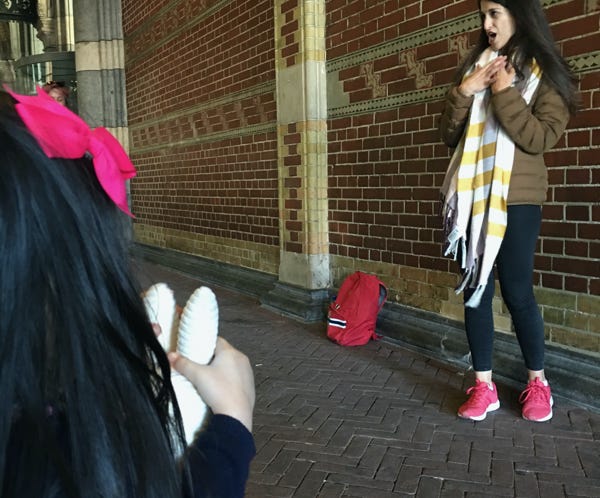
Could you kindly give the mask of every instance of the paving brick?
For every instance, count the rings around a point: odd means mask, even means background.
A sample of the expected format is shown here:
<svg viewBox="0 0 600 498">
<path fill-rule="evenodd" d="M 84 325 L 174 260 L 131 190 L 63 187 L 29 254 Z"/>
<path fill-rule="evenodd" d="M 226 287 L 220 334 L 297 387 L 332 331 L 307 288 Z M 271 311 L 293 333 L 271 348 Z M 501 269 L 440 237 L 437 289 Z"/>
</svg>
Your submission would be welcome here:
<svg viewBox="0 0 600 498">
<path fill-rule="evenodd" d="M 268 486 L 272 487 L 276 486 L 282 476 L 278 474 L 273 474 L 266 472 L 262 469 L 258 470 L 260 469 L 256 465 L 252 464 L 250 470 L 253 476 L 253 477 L 250 481 L 253 485 L 264 486 Z M 247 492 L 246 494 L 250 496 L 264 496 L 262 495 L 252 495 Z"/>
<path fill-rule="evenodd" d="M 430 443 L 436 429 L 435 425 L 421 420 L 417 425 L 413 434 L 412 442 L 419 442 Z"/>
<path fill-rule="evenodd" d="M 365 469 L 371 469 L 373 477 L 374 477 L 378 470 L 387 451 L 387 446 L 370 444 L 361 459 L 360 458 L 359 467 Z"/>
<path fill-rule="evenodd" d="M 294 498 L 312 498 L 320 495 L 320 491 L 328 474 L 326 472 L 310 470 L 305 476 L 301 483 L 294 493 Z"/>
<path fill-rule="evenodd" d="M 359 435 L 360 436 L 353 435 L 349 444 L 344 452 L 344 456 L 353 457 L 362 457 L 362 456 L 368 447 L 371 441 L 370 438 Z"/>
<path fill-rule="evenodd" d="M 261 462 L 266 464 L 270 463 L 281 450 L 284 444 L 280 441 L 276 441 L 270 440 L 269 442 L 261 447 L 254 460 L 254 462 Z"/>
<path fill-rule="evenodd" d="M 314 462 L 305 461 L 301 461 L 294 459 L 289 466 L 278 484 L 286 487 L 298 488 L 301 483 L 304 479 L 307 473 L 310 469 Z"/>
<path fill-rule="evenodd" d="M 544 481 L 540 481 L 539 484 L 540 495 L 544 498 L 563 498 L 566 496 L 566 492 L 562 483 L 553 483 Z"/>
<path fill-rule="evenodd" d="M 266 473 L 276 475 L 283 475 L 294 461 L 298 455 L 299 452 L 285 449 L 285 448 L 278 452 L 274 459 L 273 458 L 263 471 Z"/>
<path fill-rule="evenodd" d="M 512 487 L 515 478 L 514 467 L 513 463 L 510 461 L 497 459 L 492 457 L 490 473 L 492 485 Z"/>
<path fill-rule="evenodd" d="M 322 459 L 319 459 L 316 463 L 315 461 L 314 470 L 327 472 L 328 475 L 346 475 L 353 476 L 353 478 L 360 478 L 366 481 L 373 480 L 374 471 L 370 468 L 366 468 L 359 466 L 358 462 L 355 462 L 348 465 L 343 464 L 346 460 L 340 459 L 336 462 L 323 463 Z M 345 482 L 342 478 L 341 482 Z"/>
<path fill-rule="evenodd" d="M 521 496 L 529 498 L 540 498 L 537 475 L 531 472 L 517 472 L 515 478 L 515 482 L 514 487 L 516 496 Z"/>
<path fill-rule="evenodd" d="M 371 498 L 397 498 L 399 495 L 391 492 L 374 489 L 367 487 L 358 486 L 350 485 L 346 489 L 343 495 L 344 497 Z"/>
<path fill-rule="evenodd" d="M 414 466 L 409 464 L 404 460 L 394 487 L 395 492 L 407 493 L 412 494 L 416 493 L 423 470 L 422 466 Z"/>
<path fill-rule="evenodd" d="M 445 486 L 441 489 L 440 497 L 445 498 L 464 498 L 465 494 L 462 490 L 449 488 Z"/>
<path fill-rule="evenodd" d="M 344 474 L 332 473 L 328 478 L 329 481 L 347 484 L 349 486 L 358 486 L 373 490 L 379 490 L 392 491 L 394 483 L 390 481 L 380 480 L 376 480 L 366 477 L 361 476 L 356 473 Z M 363 496 L 370 496 L 369 493 Z"/>
<path fill-rule="evenodd" d="M 285 498 L 292 497 L 295 490 L 291 488 L 285 488 L 274 486 L 263 485 L 254 483 L 249 483 L 246 488 L 246 496 L 250 497 L 273 498 Z"/>
<path fill-rule="evenodd" d="M 481 484 L 482 485 L 487 485 L 491 482 L 488 474 L 482 475 L 476 475 L 468 470 L 468 466 L 460 464 L 451 463 L 444 465 L 438 463 L 436 467 L 423 467 L 422 475 L 450 481 L 468 482 Z"/>
<path fill-rule="evenodd" d="M 592 486 L 580 485 L 574 484 L 566 483 L 564 484 L 566 496 L 571 496 L 591 498 L 595 498 L 600 496 L 600 485 Z"/>
<path fill-rule="evenodd" d="M 428 498 L 434 498 L 440 496 L 443 483 L 443 479 L 424 477 L 420 480 L 416 495 L 417 497 Z"/>
<path fill-rule="evenodd" d="M 454 440 L 450 446 L 448 453 L 448 461 L 458 463 L 464 464 L 468 463 L 470 455 L 471 442 L 467 441 L 458 441 Z"/>
<path fill-rule="evenodd" d="M 388 448 L 382 459 L 379 467 L 377 470 L 375 478 L 390 481 L 395 482 L 402 466 L 404 461 L 404 457 L 396 455 L 394 455 Z"/>
<path fill-rule="evenodd" d="M 447 480 L 444 484 L 444 491 L 448 490 L 453 490 L 462 492 L 465 498 L 480 498 L 503 497 L 507 497 L 530 498 L 527 496 L 516 495 L 513 488 L 508 488 L 504 486 L 500 486 L 486 485 L 468 482 L 451 481 Z"/>
<path fill-rule="evenodd" d="M 342 497 L 345 489 L 346 489 L 346 485 L 339 483 L 330 483 L 326 479 L 318 494 L 319 498 L 337 498 Z"/>
<path fill-rule="evenodd" d="M 324 452 L 322 448 L 316 447 L 312 452 L 307 446 L 306 451 L 300 451 L 298 455 L 298 459 L 311 461 L 315 462 L 315 469 L 341 472 L 341 469 L 355 469 L 358 467 L 360 459 L 357 457 L 350 457 L 338 454 Z"/>
<path fill-rule="evenodd" d="M 577 444 L 577 453 L 586 477 L 600 480 L 600 451 L 598 451 L 598 444 L 584 443 Z"/>
<path fill-rule="evenodd" d="M 372 417 L 378 417 L 382 421 L 389 409 L 390 408 L 391 400 L 388 399 L 376 398 L 374 402 L 368 412 L 368 415 Z"/>
<path fill-rule="evenodd" d="M 557 439 L 555 444 L 556 446 L 556 457 L 558 461 L 558 467 L 571 470 L 571 469 L 575 472 L 583 472 L 582 466 L 578 456 L 577 449 L 573 444 L 573 441 Z"/>
<path fill-rule="evenodd" d="M 548 435 L 542 435 L 534 437 L 534 453 L 537 458 L 555 458 L 557 455 L 557 450 L 554 438 Z"/>
<path fill-rule="evenodd" d="M 343 421 L 340 419 L 330 418 L 322 424 L 319 428 L 315 433 L 315 438 L 324 441 L 330 441 L 333 435 L 337 432 Z"/>
</svg>

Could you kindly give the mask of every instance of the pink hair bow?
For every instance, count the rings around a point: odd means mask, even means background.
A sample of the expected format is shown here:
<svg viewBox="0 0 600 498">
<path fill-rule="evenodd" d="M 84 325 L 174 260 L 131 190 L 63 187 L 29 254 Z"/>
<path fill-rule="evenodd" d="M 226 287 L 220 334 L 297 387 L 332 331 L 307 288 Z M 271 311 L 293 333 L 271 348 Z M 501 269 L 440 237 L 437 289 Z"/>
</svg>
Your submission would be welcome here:
<svg viewBox="0 0 600 498">
<path fill-rule="evenodd" d="M 105 128 L 101 127 L 91 130 L 81 118 L 64 106 L 58 103 L 38 86 L 37 96 L 17 95 L 4 85 L 5 90 L 18 102 L 15 106 L 19 115 L 46 155 L 50 158 L 77 159 L 83 157 L 87 151 L 91 154 L 95 172 L 99 182 L 107 194 L 123 212 L 133 217 L 128 207 L 125 181 L 136 176 L 135 168 L 121 145 Z"/>
</svg>

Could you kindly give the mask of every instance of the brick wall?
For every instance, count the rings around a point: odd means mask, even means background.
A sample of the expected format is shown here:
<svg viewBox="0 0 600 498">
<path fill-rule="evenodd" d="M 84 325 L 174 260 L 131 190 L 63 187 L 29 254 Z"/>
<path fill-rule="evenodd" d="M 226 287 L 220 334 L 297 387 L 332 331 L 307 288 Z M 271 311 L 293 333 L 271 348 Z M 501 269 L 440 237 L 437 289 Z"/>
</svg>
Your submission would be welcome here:
<svg viewBox="0 0 600 498">
<path fill-rule="evenodd" d="M 448 2 L 430 1 L 370 1 L 332 0 L 327 2 L 327 57 L 329 113 L 328 134 L 329 165 L 330 247 L 336 284 L 356 267 L 377 273 L 389 283 L 394 301 L 462 320 L 462 299 L 451 291 L 456 282 L 456 264 L 441 256 L 441 244 L 439 190 L 451 152 L 440 140 L 438 125 L 445 92 L 458 64 L 476 38 L 480 27 L 473 0 Z M 544 6 L 563 55 L 572 63 L 580 80 L 582 107 L 553 151 L 547 154 L 550 185 L 536 262 L 536 292 L 544 313 L 549 340 L 600 352 L 600 163 L 600 72 L 600 1 L 544 0 Z M 512 323 L 499 298 L 495 305 L 496 327 L 509 332 Z"/>
<path fill-rule="evenodd" d="M 142 242 L 185 251 L 226 262 L 273 273 L 277 271 L 279 237 L 278 218 L 276 107 L 274 89 L 273 9 L 269 1 L 143 1 L 123 0 L 123 11 L 126 63 L 126 81 L 132 158 L 138 169 L 138 176 L 131 184 L 136 236 Z"/>
</svg>

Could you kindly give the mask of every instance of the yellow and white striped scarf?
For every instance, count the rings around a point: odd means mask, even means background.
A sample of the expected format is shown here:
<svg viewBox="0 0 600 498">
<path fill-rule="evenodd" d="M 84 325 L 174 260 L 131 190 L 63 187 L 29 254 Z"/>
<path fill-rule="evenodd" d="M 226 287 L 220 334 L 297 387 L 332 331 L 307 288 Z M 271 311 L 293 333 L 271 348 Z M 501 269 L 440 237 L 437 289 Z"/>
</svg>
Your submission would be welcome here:
<svg viewBox="0 0 600 498">
<path fill-rule="evenodd" d="M 505 234 L 507 222 L 507 200 L 514 157 L 515 145 L 497 121 L 490 107 L 490 88 L 475 94 L 466 130 L 451 160 L 447 175 L 452 175 L 443 182 L 449 186 L 445 195 L 443 212 L 446 242 L 445 255 L 452 255 L 455 260 L 460 252 L 462 280 L 456 290 L 457 294 L 468 287 L 476 289 L 466 306 L 477 308 Z M 534 60 L 520 88 L 523 97 L 528 105 L 541 79 L 541 70 Z M 483 66 L 496 58 L 498 53 L 488 48 L 479 57 L 477 64 Z"/>
</svg>

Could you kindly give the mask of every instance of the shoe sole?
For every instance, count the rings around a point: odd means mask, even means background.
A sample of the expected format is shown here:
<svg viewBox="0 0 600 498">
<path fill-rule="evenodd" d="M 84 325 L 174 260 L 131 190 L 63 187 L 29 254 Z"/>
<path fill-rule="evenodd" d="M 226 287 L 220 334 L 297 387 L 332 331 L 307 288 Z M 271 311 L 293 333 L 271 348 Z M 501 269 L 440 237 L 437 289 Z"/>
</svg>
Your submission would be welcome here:
<svg viewBox="0 0 600 498">
<path fill-rule="evenodd" d="M 158 339 L 164 350 L 168 352 L 172 349 L 173 331 L 176 320 L 176 305 L 173 293 L 166 283 L 158 283 L 151 286 L 144 294 L 143 300 L 147 314 L 151 323 L 155 323 L 160 326 L 161 332 Z"/>
<path fill-rule="evenodd" d="M 550 400 L 550 404 L 551 408 L 550 413 L 546 416 L 540 419 L 528 418 L 523 414 L 522 413 L 522 418 L 529 421 L 536 422 L 544 422 L 550 420 L 553 416 L 553 412 L 552 408 L 553 404 L 553 399 L 551 396 Z"/>
<path fill-rule="evenodd" d="M 180 321 L 178 333 L 178 350 L 182 355 L 195 362 L 204 365 L 209 363 L 213 356 L 217 338 L 219 317 L 218 306 L 214 293 L 207 286 L 196 289 L 187 302 L 183 310 Z"/>
<path fill-rule="evenodd" d="M 481 421 L 485 419 L 488 413 L 496 410 L 500 408 L 500 404 L 498 400 L 497 402 L 491 403 L 483 414 L 478 416 L 465 416 L 459 413 L 458 414 L 459 417 L 465 419 L 476 421 Z"/>
</svg>

